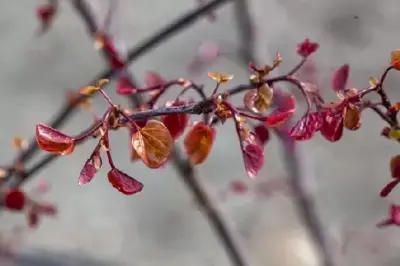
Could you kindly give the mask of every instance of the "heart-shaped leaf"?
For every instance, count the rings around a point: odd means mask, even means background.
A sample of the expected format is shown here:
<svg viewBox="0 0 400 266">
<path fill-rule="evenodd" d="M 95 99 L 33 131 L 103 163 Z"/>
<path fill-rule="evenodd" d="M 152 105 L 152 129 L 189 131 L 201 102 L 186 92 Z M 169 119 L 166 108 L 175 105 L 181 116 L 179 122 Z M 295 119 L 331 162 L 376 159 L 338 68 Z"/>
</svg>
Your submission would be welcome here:
<svg viewBox="0 0 400 266">
<path fill-rule="evenodd" d="M 168 159 L 172 151 L 173 147 L 173 139 L 168 129 L 162 122 L 155 120 L 149 120 L 144 127 L 139 130 L 133 134 L 131 140 L 133 149 L 135 150 L 145 164 L 150 168 L 158 168 L 164 164 Z"/>
<path fill-rule="evenodd" d="M 120 192 L 126 195 L 132 195 L 139 192 L 143 189 L 143 184 L 131 177 L 125 173 L 115 168 L 111 170 L 107 174 L 109 182 L 113 185 L 112 186 L 115 188 Z"/>
<path fill-rule="evenodd" d="M 247 173 L 250 178 L 252 178 L 256 176 L 262 167 L 264 163 L 264 153 L 263 148 L 259 146 L 254 144 L 249 144 L 245 146 L 245 147 L 242 151 L 245 167 Z"/>
<path fill-rule="evenodd" d="M 212 127 L 208 126 L 202 121 L 195 124 L 186 135 L 184 140 L 184 144 L 185 150 L 191 161 L 194 165 L 200 164 L 205 161 L 209 154 L 212 148 L 214 142 L 215 136 L 215 131 Z"/>
</svg>

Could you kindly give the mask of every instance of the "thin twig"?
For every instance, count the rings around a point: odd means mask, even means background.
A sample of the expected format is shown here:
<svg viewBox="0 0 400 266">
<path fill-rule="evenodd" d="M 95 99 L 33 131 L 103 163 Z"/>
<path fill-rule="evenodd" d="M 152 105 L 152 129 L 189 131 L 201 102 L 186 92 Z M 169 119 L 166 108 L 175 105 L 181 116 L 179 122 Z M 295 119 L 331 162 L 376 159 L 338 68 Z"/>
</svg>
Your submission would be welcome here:
<svg viewBox="0 0 400 266">
<path fill-rule="evenodd" d="M 211 11 L 217 8 L 230 0 L 214 0 L 194 10 L 189 12 L 171 23 L 150 37 L 143 41 L 137 46 L 129 50 L 127 58 L 125 61 L 125 65 L 127 65 L 135 59 L 148 52 L 153 48 L 181 30 L 187 27 L 201 17 L 206 15 Z M 86 99 L 88 97 L 83 95 L 72 106 L 67 103 L 55 114 L 49 125 L 54 128 L 59 128 L 63 126 L 68 118 L 75 112 L 77 111 L 75 106 Z M 25 151 L 18 156 L 14 162 L 15 165 L 19 163 L 25 164 L 38 150 L 38 147 L 34 138 L 29 141 L 29 144 Z M 111 79 L 118 72 L 110 68 L 107 68 L 95 77 L 87 84 L 91 85 L 96 84 L 98 80 L 105 79 Z M 7 180 L 16 172 L 12 169 L 4 179 Z"/>
</svg>

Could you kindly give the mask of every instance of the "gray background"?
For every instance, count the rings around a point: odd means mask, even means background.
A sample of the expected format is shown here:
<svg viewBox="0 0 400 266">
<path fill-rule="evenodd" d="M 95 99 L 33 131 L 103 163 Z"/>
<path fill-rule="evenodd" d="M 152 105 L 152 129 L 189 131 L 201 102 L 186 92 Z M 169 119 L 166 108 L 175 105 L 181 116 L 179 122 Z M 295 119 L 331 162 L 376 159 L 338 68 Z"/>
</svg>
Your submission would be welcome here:
<svg viewBox="0 0 400 266">
<path fill-rule="evenodd" d="M 19 265 L 65 265 L 92 265 L 148 265 L 223 266 L 229 264 L 224 252 L 204 218 L 193 203 L 191 197 L 177 178 L 173 167 L 152 171 L 139 163 L 131 164 L 128 159 L 128 134 L 123 132 L 112 135 L 114 155 L 119 167 L 145 183 L 144 192 L 132 197 L 123 196 L 112 189 L 105 177 L 106 166 L 89 185 L 78 188 L 77 179 L 81 166 L 95 143 L 91 142 L 77 149 L 74 155 L 58 160 L 38 175 L 52 183 L 54 189 L 45 197 L 56 202 L 60 209 L 58 219 L 45 219 L 39 229 L 24 235 Z M 65 89 L 82 86 L 104 67 L 104 62 L 94 49 L 81 21 L 67 1 L 62 1 L 61 10 L 50 33 L 38 39 L 33 36 L 37 26 L 34 10 L 40 1 L 2 1 L 0 20 L 0 86 L 2 93 L 0 116 L 2 123 L 0 156 L 2 162 L 7 163 L 15 154 L 9 140 L 16 135 L 27 137 L 33 135 L 35 123 L 48 121 L 64 100 Z M 272 1 L 252 0 L 250 3 L 257 33 L 257 56 L 267 63 L 278 48 L 284 59 L 281 72 L 288 69 L 299 60 L 294 51 L 295 45 L 307 36 L 320 42 L 321 48 L 315 58 L 320 68 L 320 76 L 326 96 L 334 97 L 329 90 L 329 74 L 343 62 L 351 65 L 351 86 L 366 87 L 369 76 L 378 76 L 387 65 L 391 50 L 400 46 L 398 31 L 400 13 L 397 0 L 286 0 Z M 365 124 L 357 133 L 347 132 L 338 144 L 327 143 L 319 136 L 303 145 L 309 166 L 312 170 L 318 209 L 338 254 L 345 230 L 356 229 L 360 236 L 353 238 L 341 265 L 398 265 L 399 231 L 395 228 L 378 230 L 373 226 L 386 215 L 389 202 L 398 199 L 398 193 L 394 193 L 388 200 L 380 199 L 377 194 L 389 177 L 388 163 L 390 157 L 396 154 L 396 146 L 378 136 L 383 124 L 373 113 L 365 112 Z M 255 265 L 310 266 L 318 265 L 308 238 L 296 216 L 290 198 L 280 196 L 260 199 L 251 194 L 230 196 L 228 201 L 219 202 L 219 207 L 236 227 L 248 254 Z M 218 21 L 213 25 L 202 19 L 189 30 L 183 32 L 133 63 L 131 69 L 140 79 L 146 70 L 156 70 L 167 78 L 185 77 L 186 69 L 202 40 L 214 41 L 229 55 L 210 66 L 210 70 L 236 74 L 234 81 L 227 86 L 247 81 L 247 71 L 236 57 L 237 41 L 232 6 L 228 5 L 218 12 Z M 183 12 L 195 6 L 194 1 L 134 0 L 120 0 L 119 33 L 129 48 Z M 250 183 L 245 174 L 232 125 L 228 123 L 218 129 L 217 141 L 210 157 L 198 170 L 198 177 L 210 193 L 218 202 L 218 191 L 225 189 L 231 180 L 242 179 Z M 285 177 L 285 166 L 281 160 L 279 147 L 275 137 L 266 150 L 266 166 L 254 184 Z M 64 131 L 73 134 L 89 124 L 91 115 L 82 112 L 73 118 Z M 2 213 L 0 228 L 5 235 L 15 224 L 24 224 L 23 216 Z M 394 73 L 388 77 L 387 89 L 392 97 L 400 96 L 396 87 L 400 77 Z M 212 83 L 206 79 L 206 73 L 200 73 L 194 80 L 206 84 L 210 93 Z M 381 247 L 380 253 L 372 253 L 368 246 L 372 241 Z M 102 99 L 98 99 L 95 106 L 99 113 L 107 106 Z M 110 86 L 110 93 L 115 101 L 126 102 L 115 94 Z M 100 6 L 105 8 L 107 1 L 100 0 Z M 36 184 L 34 178 L 26 187 L 31 187 Z"/>
</svg>

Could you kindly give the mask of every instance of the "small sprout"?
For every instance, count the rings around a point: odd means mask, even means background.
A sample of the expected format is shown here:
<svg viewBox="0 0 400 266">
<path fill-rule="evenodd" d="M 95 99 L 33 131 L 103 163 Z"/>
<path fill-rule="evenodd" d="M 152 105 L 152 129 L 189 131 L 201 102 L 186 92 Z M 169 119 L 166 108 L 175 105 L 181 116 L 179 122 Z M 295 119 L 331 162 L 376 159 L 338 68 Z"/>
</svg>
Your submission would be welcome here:
<svg viewBox="0 0 400 266">
<path fill-rule="evenodd" d="M 217 72 L 209 72 L 208 75 L 208 77 L 216 81 L 218 82 L 216 83 L 222 84 L 227 82 L 234 78 L 234 74 L 221 74 Z"/>
<path fill-rule="evenodd" d="M 90 96 L 94 95 L 98 90 L 99 92 L 100 87 L 94 86 L 88 86 L 84 87 L 83 86 L 80 90 L 79 88 L 79 93 L 83 95 Z"/>
<path fill-rule="evenodd" d="M 370 76 L 369 81 L 370 88 L 376 88 L 378 86 L 379 82 L 380 81 L 375 78 L 371 77 Z"/>
<path fill-rule="evenodd" d="M 393 68 L 397 69 L 395 70 L 400 70 L 400 49 L 395 49 L 397 50 L 392 51 L 391 55 L 390 62 Z"/>
<path fill-rule="evenodd" d="M 16 149 L 21 150 L 25 148 L 27 144 L 27 141 L 24 139 L 20 137 L 14 137 L 12 140 L 13 145 Z"/>
<path fill-rule="evenodd" d="M 297 46 L 297 53 L 301 56 L 305 58 L 308 57 L 315 52 L 319 48 L 319 44 L 314 42 L 309 42 L 311 41 L 307 38 L 301 43 Z"/>
</svg>

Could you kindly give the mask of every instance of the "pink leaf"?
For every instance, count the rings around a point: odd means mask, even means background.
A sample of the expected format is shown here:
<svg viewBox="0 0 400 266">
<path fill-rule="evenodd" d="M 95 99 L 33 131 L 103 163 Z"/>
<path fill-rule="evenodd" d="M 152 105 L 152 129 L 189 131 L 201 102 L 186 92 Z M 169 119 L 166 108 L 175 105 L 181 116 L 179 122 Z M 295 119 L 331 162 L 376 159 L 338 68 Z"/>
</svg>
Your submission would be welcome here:
<svg viewBox="0 0 400 266">
<path fill-rule="evenodd" d="M 319 48 L 319 44 L 314 42 L 309 42 L 311 41 L 307 38 L 301 43 L 297 46 L 297 53 L 303 57 L 307 57 L 311 55 L 313 53 Z"/>
<path fill-rule="evenodd" d="M 116 90 L 117 94 L 122 95 L 130 95 L 136 92 L 136 90 L 133 86 L 129 79 L 124 75 L 118 79 L 116 86 Z"/>
<path fill-rule="evenodd" d="M 252 178 L 256 176 L 262 167 L 264 163 L 264 153 L 263 149 L 259 146 L 254 144 L 249 144 L 242 150 L 246 171 L 249 177 Z"/>
<path fill-rule="evenodd" d="M 336 92 L 345 90 L 347 83 L 349 75 L 349 65 L 346 64 L 342 66 L 334 73 L 332 80 L 331 85 L 334 91 Z"/>
<path fill-rule="evenodd" d="M 121 171 L 115 168 L 112 168 L 108 173 L 108 179 L 112 186 L 122 193 L 126 195 L 132 195 L 139 192 L 143 189 L 143 184 Z"/>
<path fill-rule="evenodd" d="M 79 185 L 83 185 L 91 181 L 95 175 L 97 171 L 96 169 L 90 161 L 87 161 L 81 171 L 80 174 L 78 182 Z"/>
<path fill-rule="evenodd" d="M 298 140 L 307 140 L 311 139 L 314 135 L 316 131 L 317 131 L 321 128 L 323 121 L 323 119 L 320 114 L 321 113 L 315 112 L 311 113 L 307 113 L 303 118 L 298 121 L 295 125 L 289 132 L 289 134 L 293 139 Z"/>
<path fill-rule="evenodd" d="M 166 83 L 165 82 L 165 81 L 160 74 L 157 73 L 152 71 L 149 71 L 145 73 L 145 83 L 147 87 L 153 87 L 160 86 Z"/>
<path fill-rule="evenodd" d="M 234 193 L 239 194 L 244 194 L 249 191 L 249 189 L 248 185 L 244 182 L 240 180 L 235 180 L 230 183 L 230 188 Z"/>
</svg>

